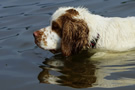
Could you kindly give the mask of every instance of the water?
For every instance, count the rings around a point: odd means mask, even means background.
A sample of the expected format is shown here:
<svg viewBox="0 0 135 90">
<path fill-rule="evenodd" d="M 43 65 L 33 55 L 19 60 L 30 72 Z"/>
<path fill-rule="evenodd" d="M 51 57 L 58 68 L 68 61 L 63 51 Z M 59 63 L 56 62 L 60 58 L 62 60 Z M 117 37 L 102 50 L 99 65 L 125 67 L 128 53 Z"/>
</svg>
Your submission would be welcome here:
<svg viewBox="0 0 135 90">
<path fill-rule="evenodd" d="M 34 40 L 32 34 L 34 31 L 46 26 L 49 25 L 49 21 L 52 14 L 58 7 L 65 6 L 83 6 L 88 8 L 91 12 L 105 16 L 111 16 L 113 17 L 118 16 L 122 17 L 131 16 L 135 16 L 135 0 L 76 0 L 56 0 L 40 0 L 0 0 L 0 90 L 59 90 L 75 90 L 80 88 L 83 90 L 102 90 L 108 89 L 125 90 L 129 89 L 134 90 L 135 86 L 135 51 L 125 52 L 120 53 L 106 52 L 87 52 L 85 51 L 80 54 L 73 57 L 66 58 L 61 55 L 55 55 L 49 52 L 50 51 L 45 51 L 39 48 L 35 45 Z"/>
</svg>

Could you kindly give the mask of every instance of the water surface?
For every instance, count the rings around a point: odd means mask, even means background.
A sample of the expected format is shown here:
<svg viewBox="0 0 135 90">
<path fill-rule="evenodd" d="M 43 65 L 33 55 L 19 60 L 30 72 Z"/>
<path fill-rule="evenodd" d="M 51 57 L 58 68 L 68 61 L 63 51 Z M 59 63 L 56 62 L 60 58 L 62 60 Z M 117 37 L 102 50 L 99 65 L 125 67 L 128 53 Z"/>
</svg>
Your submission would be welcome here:
<svg viewBox="0 0 135 90">
<path fill-rule="evenodd" d="M 120 53 L 104 52 L 87 52 L 85 51 L 78 55 L 72 57 L 66 58 L 59 54 L 55 55 L 48 51 L 45 51 L 39 48 L 35 45 L 34 40 L 32 34 L 34 31 L 49 25 L 49 21 L 52 14 L 58 7 L 65 6 L 82 6 L 86 7 L 93 13 L 108 17 L 110 16 L 114 17 L 117 16 L 124 17 L 131 16 L 135 16 L 135 0 L 56 0 L 40 0 L 0 0 L 0 90 L 59 90 L 74 90 L 80 88 L 83 90 L 103 90 L 108 89 L 125 90 L 129 89 L 134 90 L 135 86 L 135 51 L 125 52 Z"/>
</svg>

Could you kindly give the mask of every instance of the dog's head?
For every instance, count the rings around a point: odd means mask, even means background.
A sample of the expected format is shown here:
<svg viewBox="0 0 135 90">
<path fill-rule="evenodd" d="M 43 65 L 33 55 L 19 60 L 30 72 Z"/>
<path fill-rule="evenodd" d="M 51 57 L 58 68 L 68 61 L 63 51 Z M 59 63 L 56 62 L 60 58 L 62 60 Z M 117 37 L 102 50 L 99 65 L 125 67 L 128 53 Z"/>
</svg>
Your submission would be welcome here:
<svg viewBox="0 0 135 90">
<path fill-rule="evenodd" d="M 82 8 L 64 7 L 57 9 L 56 11 L 52 16 L 51 25 L 45 28 L 43 28 L 39 30 L 34 32 L 35 42 L 38 46 L 46 50 L 56 50 L 56 51 L 60 49 L 65 56 L 69 56 L 73 54 L 77 53 L 83 49 L 84 48 L 88 46 L 88 38 L 89 30 L 87 24 L 83 18 L 84 16 L 83 17 L 84 9 L 86 12 L 86 9 Z"/>
</svg>

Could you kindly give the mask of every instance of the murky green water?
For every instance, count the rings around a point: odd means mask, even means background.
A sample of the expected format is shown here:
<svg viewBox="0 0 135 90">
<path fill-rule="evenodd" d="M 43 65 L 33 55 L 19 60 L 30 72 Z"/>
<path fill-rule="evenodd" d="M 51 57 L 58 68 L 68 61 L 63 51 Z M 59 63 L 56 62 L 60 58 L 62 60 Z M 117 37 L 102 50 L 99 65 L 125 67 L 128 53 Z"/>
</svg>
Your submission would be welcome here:
<svg viewBox="0 0 135 90">
<path fill-rule="evenodd" d="M 83 6 L 88 8 L 91 12 L 105 16 L 118 16 L 122 17 L 131 16 L 135 16 L 135 0 L 56 0 L 40 0 L 0 0 L 0 90 L 73 90 L 81 88 L 83 90 L 103 90 L 107 89 L 118 90 L 134 90 L 135 86 L 135 51 L 117 53 L 111 52 L 87 52 L 85 51 L 78 55 L 72 57 L 66 58 L 61 55 L 53 55 L 51 52 L 42 50 L 35 45 L 33 36 L 32 35 L 34 31 L 46 26 L 49 25 L 49 19 L 54 11 L 59 7 L 64 6 Z"/>
</svg>

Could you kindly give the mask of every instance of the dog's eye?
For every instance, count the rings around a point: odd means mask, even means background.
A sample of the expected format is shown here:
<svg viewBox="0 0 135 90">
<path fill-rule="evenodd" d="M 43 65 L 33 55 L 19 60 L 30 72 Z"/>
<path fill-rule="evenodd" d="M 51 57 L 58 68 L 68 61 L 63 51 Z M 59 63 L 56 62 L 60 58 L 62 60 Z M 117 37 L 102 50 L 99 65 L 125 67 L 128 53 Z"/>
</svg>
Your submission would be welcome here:
<svg viewBox="0 0 135 90">
<path fill-rule="evenodd" d="M 56 32 L 60 37 L 62 36 L 62 32 L 60 31 L 62 31 L 58 23 L 54 21 L 52 23 L 52 31 Z"/>
<path fill-rule="evenodd" d="M 54 21 L 52 23 L 52 29 L 54 30 L 59 29 L 59 25 Z"/>
</svg>

